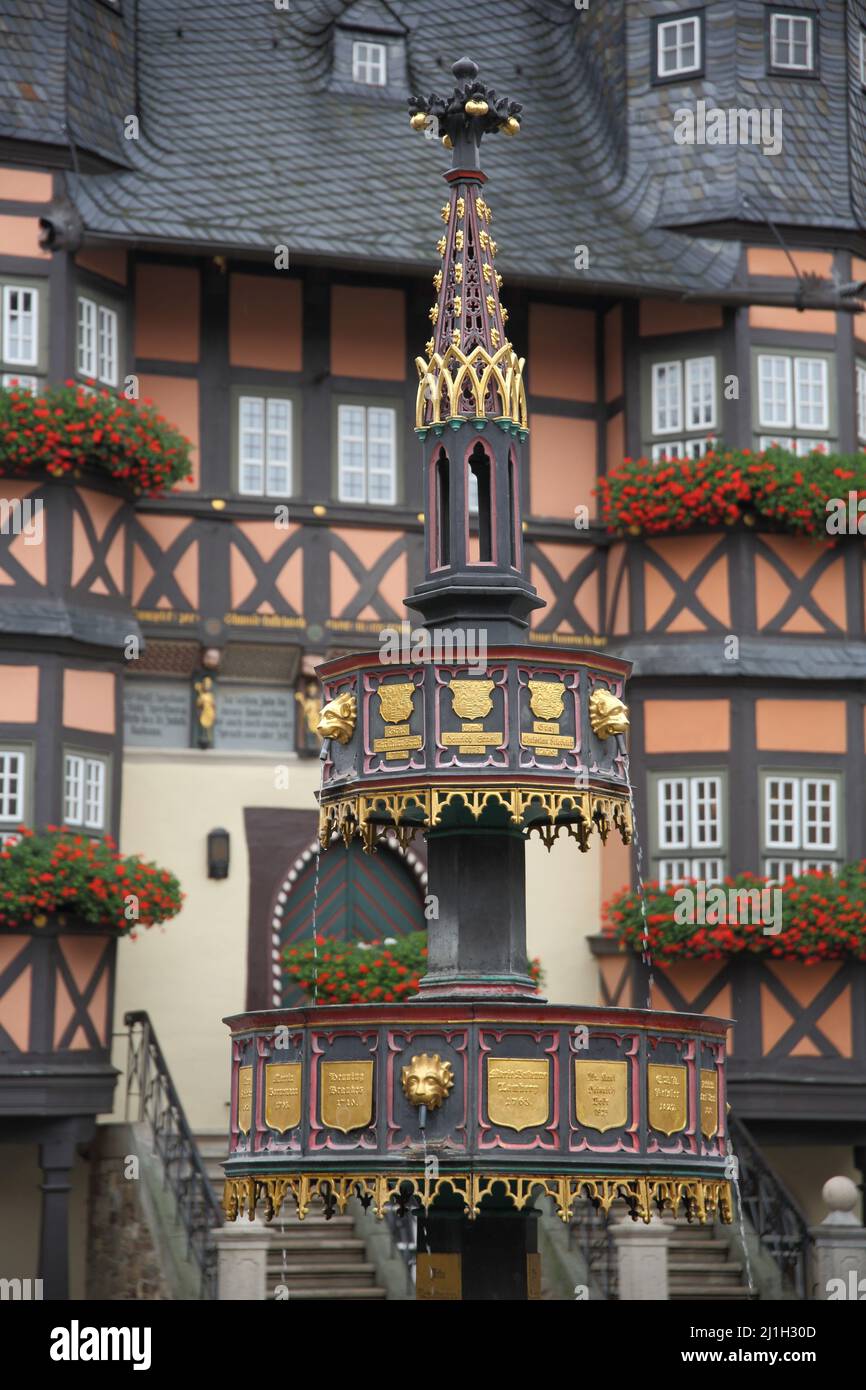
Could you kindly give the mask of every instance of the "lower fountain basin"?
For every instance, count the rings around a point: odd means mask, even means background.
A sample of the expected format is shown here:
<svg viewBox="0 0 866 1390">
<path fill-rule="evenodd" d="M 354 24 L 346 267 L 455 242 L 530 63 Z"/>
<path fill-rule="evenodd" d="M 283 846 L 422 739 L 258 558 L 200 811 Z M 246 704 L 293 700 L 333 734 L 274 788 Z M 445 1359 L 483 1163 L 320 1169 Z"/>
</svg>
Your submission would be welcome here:
<svg viewBox="0 0 866 1390">
<path fill-rule="evenodd" d="M 671 1012 L 522 1003 L 444 1002 L 321 1006 L 244 1013 L 225 1019 L 232 1033 L 231 1131 L 224 1204 L 229 1220 L 246 1210 L 252 1220 L 259 1201 L 270 1218 L 291 1198 L 301 1218 L 315 1196 L 329 1209 L 342 1209 L 354 1193 L 382 1214 L 389 1200 L 416 1197 L 427 1208 L 449 1187 L 461 1197 L 471 1217 L 498 1183 L 520 1208 L 540 1183 L 567 1221 L 574 1201 L 587 1196 L 605 1210 L 622 1196 L 635 1216 L 649 1221 L 654 1206 L 684 1207 L 690 1217 L 731 1219 L 731 1154 L 726 1125 L 725 1072 L 728 1020 Z"/>
</svg>

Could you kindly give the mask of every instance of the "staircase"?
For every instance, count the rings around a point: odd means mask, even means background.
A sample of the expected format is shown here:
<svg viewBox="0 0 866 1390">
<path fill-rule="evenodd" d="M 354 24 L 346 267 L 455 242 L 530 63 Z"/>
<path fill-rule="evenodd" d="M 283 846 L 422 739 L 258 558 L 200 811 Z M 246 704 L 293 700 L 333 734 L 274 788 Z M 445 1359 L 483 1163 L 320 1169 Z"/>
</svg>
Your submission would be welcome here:
<svg viewBox="0 0 866 1390">
<path fill-rule="evenodd" d="M 744 1258 L 740 1259 L 733 1254 L 726 1240 L 714 1234 L 713 1226 L 690 1225 L 684 1220 L 676 1220 L 668 1248 L 669 1296 L 672 1301 L 700 1301 L 715 1302 L 746 1301 L 757 1297 L 757 1292 L 749 1290 Z"/>
<path fill-rule="evenodd" d="M 287 1298 L 291 1301 L 377 1301 L 386 1299 L 386 1291 L 376 1284 L 374 1265 L 367 1261 L 364 1241 L 358 1237 L 351 1217 L 336 1215 L 327 1221 L 315 1205 L 302 1222 L 298 1220 L 290 1205 L 285 1219 L 276 1219 L 266 1229 L 268 1233 L 267 1286 L 270 1299 Z M 206 1131 L 195 1137 L 209 1179 L 219 1198 L 222 1192 L 223 1176 L 221 1162 L 226 1156 L 227 1138 L 223 1131 Z"/>
</svg>

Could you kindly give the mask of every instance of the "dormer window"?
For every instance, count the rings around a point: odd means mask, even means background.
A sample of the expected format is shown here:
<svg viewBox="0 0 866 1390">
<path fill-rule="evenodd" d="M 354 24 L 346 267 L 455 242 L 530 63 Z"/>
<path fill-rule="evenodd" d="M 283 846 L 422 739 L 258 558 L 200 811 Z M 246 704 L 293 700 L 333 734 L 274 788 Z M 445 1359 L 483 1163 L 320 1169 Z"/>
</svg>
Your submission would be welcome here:
<svg viewBox="0 0 866 1390">
<path fill-rule="evenodd" d="M 355 82 L 363 85 L 384 87 L 387 82 L 387 49 L 383 43 L 364 41 L 354 41 L 352 52 L 352 75 Z"/>
<path fill-rule="evenodd" d="M 669 20 L 655 19 L 655 81 L 666 82 L 684 77 L 701 75 L 703 70 L 703 22 L 700 13 Z"/>
</svg>

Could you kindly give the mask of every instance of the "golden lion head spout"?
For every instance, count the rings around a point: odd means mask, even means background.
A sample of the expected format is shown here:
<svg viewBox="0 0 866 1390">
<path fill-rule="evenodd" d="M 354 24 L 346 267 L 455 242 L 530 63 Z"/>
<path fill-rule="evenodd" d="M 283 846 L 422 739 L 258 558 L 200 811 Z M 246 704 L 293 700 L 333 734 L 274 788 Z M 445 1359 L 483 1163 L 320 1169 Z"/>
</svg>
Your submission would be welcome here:
<svg viewBox="0 0 866 1390">
<path fill-rule="evenodd" d="M 418 1107 L 423 1106 L 430 1110 L 439 1108 L 447 1097 L 454 1084 L 452 1065 L 435 1054 L 431 1055 L 425 1053 L 412 1057 L 410 1065 L 402 1067 L 401 1079 L 403 1092 L 410 1103 Z"/>
<path fill-rule="evenodd" d="M 628 710 L 626 705 L 608 690 L 598 687 L 593 693 L 589 702 L 590 726 L 598 738 L 604 739 L 625 733 L 629 726 Z"/>
<path fill-rule="evenodd" d="M 324 738 L 335 739 L 342 744 L 348 743 L 354 731 L 357 717 L 357 704 L 355 696 L 349 692 L 343 692 L 324 706 L 321 710 L 316 728 L 318 733 Z"/>
</svg>

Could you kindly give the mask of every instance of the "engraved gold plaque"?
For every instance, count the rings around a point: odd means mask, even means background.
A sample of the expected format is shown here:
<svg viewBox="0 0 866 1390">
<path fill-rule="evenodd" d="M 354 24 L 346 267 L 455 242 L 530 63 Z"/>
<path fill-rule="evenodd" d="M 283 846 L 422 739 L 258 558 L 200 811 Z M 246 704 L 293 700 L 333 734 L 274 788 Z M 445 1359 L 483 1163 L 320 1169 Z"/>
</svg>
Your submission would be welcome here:
<svg viewBox="0 0 866 1390">
<path fill-rule="evenodd" d="M 372 1118 L 373 1092 L 373 1060 L 339 1062 L 322 1062 L 320 1071 L 321 1093 L 321 1118 L 324 1125 L 345 1133 L 368 1126 Z"/>
<path fill-rule="evenodd" d="M 378 690 L 381 714 L 384 721 L 391 723 L 405 722 L 412 717 L 415 688 L 414 683 L 394 683 L 381 685 Z"/>
<path fill-rule="evenodd" d="M 549 1117 L 549 1059 L 503 1058 L 487 1057 L 487 1080 L 488 1086 L 487 1109 L 491 1123 L 518 1131 L 545 1124 Z"/>
<path fill-rule="evenodd" d="M 267 1064 L 265 1070 L 265 1119 L 268 1126 L 282 1134 L 295 1127 L 301 1122 L 301 1063 L 281 1063 L 279 1064 Z"/>
<path fill-rule="evenodd" d="M 701 1087 L 701 1132 L 708 1139 L 712 1138 L 718 1131 L 718 1075 L 716 1069 L 701 1069 L 700 1075 Z"/>
<path fill-rule="evenodd" d="M 627 1086 L 628 1063 L 624 1061 L 604 1061 L 574 1060 L 576 1118 L 580 1124 L 603 1133 L 611 1129 L 624 1126 L 628 1119 Z"/>
<path fill-rule="evenodd" d="M 562 716 L 564 707 L 565 687 L 562 682 L 540 681 L 529 680 L 528 685 L 530 692 L 530 708 L 536 717 L 543 720 L 557 720 Z"/>
<path fill-rule="evenodd" d="M 669 1136 L 686 1128 L 687 1118 L 686 1070 L 685 1066 L 668 1066 L 657 1064 L 648 1064 L 648 1114 L 651 1127 Z"/>
<path fill-rule="evenodd" d="M 237 1120 L 239 1130 L 247 1135 L 251 1129 L 253 1081 L 253 1066 L 243 1066 L 238 1069 Z"/>
<path fill-rule="evenodd" d="M 460 1301 L 462 1297 L 462 1275 L 461 1256 L 457 1253 L 442 1253 L 428 1254 L 418 1251 L 416 1258 L 416 1300 Z"/>
<path fill-rule="evenodd" d="M 494 687 L 494 680 L 452 680 L 449 686 L 452 696 L 454 714 L 461 719 L 473 720 L 483 718 L 491 712 L 493 706 L 491 694 Z"/>
</svg>

